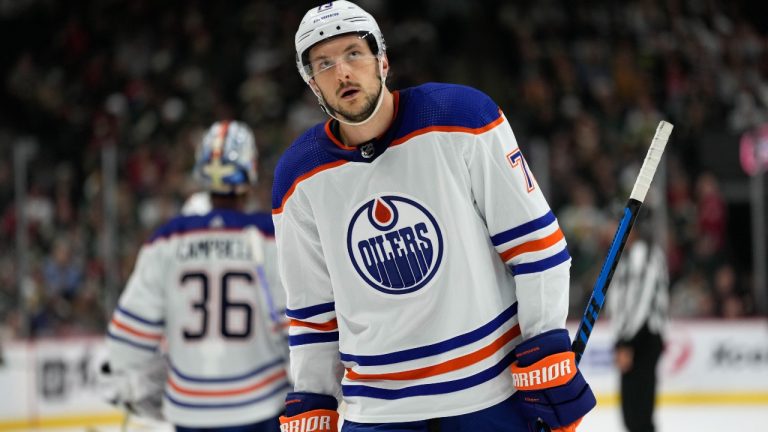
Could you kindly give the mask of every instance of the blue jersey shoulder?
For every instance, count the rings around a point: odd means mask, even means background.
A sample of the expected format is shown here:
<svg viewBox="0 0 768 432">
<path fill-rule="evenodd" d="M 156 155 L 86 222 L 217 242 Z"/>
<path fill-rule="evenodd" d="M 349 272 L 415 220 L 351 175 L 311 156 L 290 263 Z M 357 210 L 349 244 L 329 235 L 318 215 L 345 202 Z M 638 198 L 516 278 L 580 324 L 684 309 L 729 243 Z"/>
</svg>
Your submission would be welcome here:
<svg viewBox="0 0 768 432">
<path fill-rule="evenodd" d="M 274 237 L 275 230 L 271 213 L 258 212 L 250 215 L 254 225 L 265 235 L 269 237 Z"/>
<path fill-rule="evenodd" d="M 325 124 L 321 123 L 311 128 L 295 140 L 292 144 L 282 155 L 275 169 L 273 182 L 272 203 L 272 209 L 280 208 L 283 198 L 293 184 L 296 179 L 318 167 L 338 160 L 338 158 L 323 148 L 323 141 L 329 141 L 324 129 Z"/>
<path fill-rule="evenodd" d="M 474 88 L 462 85 L 435 83 L 428 83 L 401 91 L 401 99 L 400 108 L 403 121 L 398 135 L 404 136 L 414 131 L 431 127 L 458 127 L 474 129 L 481 128 L 497 120 L 501 115 L 498 105 L 486 94 Z"/>
<path fill-rule="evenodd" d="M 155 231 L 148 241 L 149 244 L 159 239 L 168 238 L 175 235 L 181 235 L 193 232 L 211 229 L 244 229 L 252 226 L 257 228 L 265 235 L 270 237 L 274 236 L 274 226 L 272 221 L 271 214 L 258 212 L 259 213 L 244 213 L 237 211 L 229 210 L 215 209 L 204 215 L 180 215 L 170 220 Z"/>
</svg>

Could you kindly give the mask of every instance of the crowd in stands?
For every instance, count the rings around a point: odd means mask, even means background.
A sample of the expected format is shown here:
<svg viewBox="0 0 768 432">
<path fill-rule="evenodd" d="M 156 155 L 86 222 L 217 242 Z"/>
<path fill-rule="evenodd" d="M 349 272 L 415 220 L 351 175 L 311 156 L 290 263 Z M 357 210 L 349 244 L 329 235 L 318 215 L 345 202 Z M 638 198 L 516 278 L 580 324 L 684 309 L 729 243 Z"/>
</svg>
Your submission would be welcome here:
<svg viewBox="0 0 768 432">
<path fill-rule="evenodd" d="M 196 186 L 190 175 L 196 143 L 209 123 L 222 118 L 241 118 L 254 128 L 261 154 L 259 190 L 253 196 L 253 210 L 270 211 L 271 175 L 281 152 L 307 127 L 326 118 L 295 70 L 293 37 L 302 13 L 314 3 L 303 1 L 210 1 L 92 0 L 79 2 L 29 0 L 0 3 L 0 37 L 11 42 L 0 60 L 0 152 L 6 156 L 0 159 L 0 325 L 11 335 L 47 336 L 102 333 L 109 310 L 104 257 L 111 252 L 103 238 L 105 224 L 103 150 L 117 148 L 116 223 L 117 291 L 124 285 L 140 246 L 160 223 L 175 215 Z M 671 276 L 671 309 L 674 318 L 738 318 L 757 314 L 748 262 L 737 258 L 730 233 L 748 227 L 733 227 L 720 180 L 702 158 L 701 145 L 715 130 L 733 137 L 768 120 L 768 36 L 753 2 L 631 0 L 627 2 L 547 0 L 533 2 L 434 0 L 389 1 L 367 0 L 359 3 L 376 14 L 385 35 L 392 68 L 390 88 L 403 88 L 431 80 L 471 85 L 491 95 L 511 121 L 519 142 L 566 235 L 573 260 L 571 318 L 580 317 L 608 247 L 618 210 L 623 206 L 657 123 L 663 118 L 676 125 L 665 160 L 665 190 L 649 200 L 650 213 L 663 210 L 665 222 L 658 228 L 666 247 Z M 14 199 L 14 148 L 21 143 L 37 143 L 28 164 L 27 199 L 22 210 L 28 223 L 28 274 L 19 287 L 16 235 L 18 202 Z M 721 146 L 724 152 L 738 152 L 735 138 Z"/>
</svg>

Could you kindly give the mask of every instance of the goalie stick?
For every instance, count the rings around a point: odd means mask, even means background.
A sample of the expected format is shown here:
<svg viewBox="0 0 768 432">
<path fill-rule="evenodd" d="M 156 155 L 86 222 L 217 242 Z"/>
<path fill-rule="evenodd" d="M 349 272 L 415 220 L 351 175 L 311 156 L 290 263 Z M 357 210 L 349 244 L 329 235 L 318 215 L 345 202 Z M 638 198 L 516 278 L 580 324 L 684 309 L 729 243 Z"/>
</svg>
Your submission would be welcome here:
<svg viewBox="0 0 768 432">
<path fill-rule="evenodd" d="M 587 343 L 599 314 L 605 302 L 605 296 L 631 230 L 638 215 L 674 125 L 665 121 L 661 121 L 657 128 L 627 203 L 622 212 L 622 216 L 599 275 L 593 288 L 591 296 L 584 313 L 572 344 L 572 350 L 575 354 L 576 365 L 580 362 L 586 348 Z M 548 431 L 549 428 L 540 423 L 539 432 Z"/>
</svg>

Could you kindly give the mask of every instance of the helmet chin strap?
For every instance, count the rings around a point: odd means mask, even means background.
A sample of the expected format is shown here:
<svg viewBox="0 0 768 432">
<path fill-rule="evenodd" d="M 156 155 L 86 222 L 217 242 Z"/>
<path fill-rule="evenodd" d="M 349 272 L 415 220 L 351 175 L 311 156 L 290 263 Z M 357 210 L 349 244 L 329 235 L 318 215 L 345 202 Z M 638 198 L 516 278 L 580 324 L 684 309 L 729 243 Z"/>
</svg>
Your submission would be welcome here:
<svg viewBox="0 0 768 432">
<path fill-rule="evenodd" d="M 367 118 L 359 122 L 352 122 L 348 120 L 345 120 L 334 114 L 334 110 L 328 107 L 319 89 L 315 90 L 315 88 L 311 86 L 318 99 L 318 101 L 323 111 L 332 118 L 344 124 L 351 126 L 359 126 L 367 123 L 373 118 L 380 108 L 384 99 L 385 79 L 383 64 L 380 57 L 377 58 L 379 66 L 379 74 L 381 85 L 376 105 L 374 109 Z"/>
</svg>

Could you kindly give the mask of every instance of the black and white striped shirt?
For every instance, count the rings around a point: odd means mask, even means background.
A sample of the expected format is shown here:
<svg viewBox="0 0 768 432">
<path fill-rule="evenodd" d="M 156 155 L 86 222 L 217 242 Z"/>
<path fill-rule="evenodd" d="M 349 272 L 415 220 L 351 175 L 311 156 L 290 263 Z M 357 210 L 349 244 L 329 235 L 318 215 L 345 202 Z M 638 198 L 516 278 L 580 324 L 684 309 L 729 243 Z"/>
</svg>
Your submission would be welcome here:
<svg viewBox="0 0 768 432">
<path fill-rule="evenodd" d="M 633 339 L 642 328 L 645 323 L 651 333 L 662 335 L 666 326 L 669 298 L 669 278 L 664 251 L 656 245 L 651 245 L 638 237 L 629 247 L 618 266 L 608 295 L 609 311 L 618 341 L 628 341 Z"/>
</svg>

